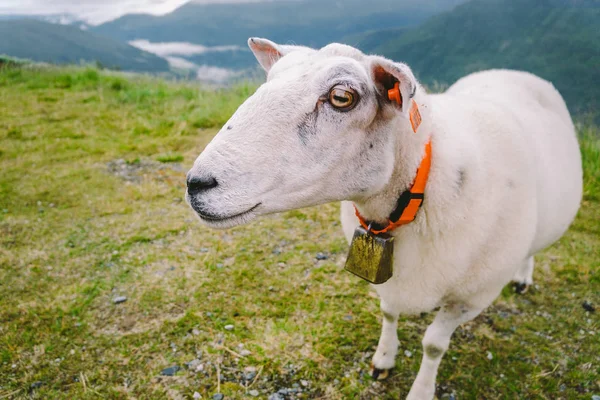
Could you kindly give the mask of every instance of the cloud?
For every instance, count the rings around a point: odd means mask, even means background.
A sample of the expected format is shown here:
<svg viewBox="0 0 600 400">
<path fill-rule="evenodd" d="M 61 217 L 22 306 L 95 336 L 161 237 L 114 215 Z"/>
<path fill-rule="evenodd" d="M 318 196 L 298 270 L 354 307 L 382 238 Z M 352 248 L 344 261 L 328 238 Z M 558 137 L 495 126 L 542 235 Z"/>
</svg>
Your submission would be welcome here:
<svg viewBox="0 0 600 400">
<path fill-rule="evenodd" d="M 238 72 L 228 69 L 206 65 L 198 65 L 183 58 L 177 57 L 165 57 L 172 68 L 194 71 L 197 79 L 204 82 L 208 82 L 222 84 L 239 74 Z"/>
<path fill-rule="evenodd" d="M 177 57 L 165 57 L 171 67 L 179 69 L 193 69 L 198 68 L 196 64 L 187 60 L 183 58 Z"/>
<path fill-rule="evenodd" d="M 0 14 L 19 15 L 45 15 L 68 14 L 76 17 L 91 24 L 99 24 L 129 13 L 147 13 L 157 15 L 167 14 L 189 1 L 187 0 L 58 0 L 54 1 L 42 0 L 0 0 Z"/>
<path fill-rule="evenodd" d="M 171 12 L 191 0 L 0 0 L 0 14 L 17 15 L 45 15 L 68 14 L 93 25 L 102 23 L 130 13 L 144 13 L 156 15 L 163 15 Z M 223 3 L 231 4 L 236 3 L 259 2 L 275 0 L 193 0 L 190 2 L 202 4 Z"/>
<path fill-rule="evenodd" d="M 212 52 L 235 51 L 246 50 L 238 46 L 218 46 L 210 47 L 184 42 L 163 42 L 153 43 L 143 39 L 129 41 L 129 44 L 140 49 L 157 55 L 162 57 L 173 56 L 192 56 Z"/>
</svg>

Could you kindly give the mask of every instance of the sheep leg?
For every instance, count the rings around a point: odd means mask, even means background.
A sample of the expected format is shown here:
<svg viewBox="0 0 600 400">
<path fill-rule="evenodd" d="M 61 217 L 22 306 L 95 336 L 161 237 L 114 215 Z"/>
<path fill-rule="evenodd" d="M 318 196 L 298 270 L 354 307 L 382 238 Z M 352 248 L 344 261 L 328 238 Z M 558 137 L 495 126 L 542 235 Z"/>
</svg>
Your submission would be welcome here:
<svg viewBox="0 0 600 400">
<path fill-rule="evenodd" d="M 439 311 L 431 325 L 427 329 L 422 341 L 423 349 L 423 355 L 422 362 L 417 376 L 406 399 L 411 400 L 430 400 L 434 398 L 436 383 L 436 376 L 442 357 L 448 348 L 451 336 L 457 327 L 461 324 L 471 320 L 477 316 L 485 307 L 475 306 L 471 306 L 464 303 L 448 303 Z"/>
<path fill-rule="evenodd" d="M 399 342 L 397 335 L 397 325 L 399 313 L 382 300 L 381 303 L 381 308 L 383 315 L 382 330 L 377 349 L 373 358 L 371 376 L 375 379 L 383 380 L 388 377 L 389 371 L 387 371 L 395 366 L 395 358 L 397 354 Z"/>
<path fill-rule="evenodd" d="M 524 294 L 529 288 L 533 282 L 534 259 L 531 255 L 525 262 L 521 268 L 517 271 L 512 280 L 513 280 L 515 291 L 520 294 Z"/>
</svg>

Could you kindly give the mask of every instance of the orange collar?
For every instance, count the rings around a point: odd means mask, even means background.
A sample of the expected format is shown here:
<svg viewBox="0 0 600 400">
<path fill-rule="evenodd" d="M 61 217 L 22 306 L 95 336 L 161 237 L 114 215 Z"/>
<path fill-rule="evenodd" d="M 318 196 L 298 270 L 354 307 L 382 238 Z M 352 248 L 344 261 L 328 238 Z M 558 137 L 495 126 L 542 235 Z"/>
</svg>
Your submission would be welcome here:
<svg viewBox="0 0 600 400">
<path fill-rule="evenodd" d="M 359 220 L 361 225 L 368 231 L 376 235 L 388 232 L 398 227 L 412 222 L 416 217 L 416 215 L 424 200 L 424 192 L 430 169 L 431 161 L 431 145 L 428 141 L 425 147 L 425 155 L 417 171 L 417 175 L 411 188 L 403 192 L 399 198 L 396 207 L 389 218 L 387 226 L 383 226 L 366 220 L 361 216 L 355 205 L 355 213 Z M 373 229 L 373 225 L 378 228 L 381 227 L 381 229 Z"/>
</svg>

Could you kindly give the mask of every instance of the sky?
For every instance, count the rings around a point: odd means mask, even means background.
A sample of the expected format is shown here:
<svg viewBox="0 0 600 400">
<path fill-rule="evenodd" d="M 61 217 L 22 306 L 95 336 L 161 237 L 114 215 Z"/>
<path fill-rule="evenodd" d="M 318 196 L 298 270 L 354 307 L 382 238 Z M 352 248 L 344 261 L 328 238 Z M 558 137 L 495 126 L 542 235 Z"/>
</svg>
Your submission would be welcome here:
<svg viewBox="0 0 600 400">
<path fill-rule="evenodd" d="M 129 13 L 145 13 L 161 15 L 171 12 L 189 0 L 0 0 L 0 15 L 48 15 L 68 13 L 90 24 L 99 24 Z M 197 3 L 231 3 L 252 2 L 261 0 L 193 0 Z"/>
</svg>

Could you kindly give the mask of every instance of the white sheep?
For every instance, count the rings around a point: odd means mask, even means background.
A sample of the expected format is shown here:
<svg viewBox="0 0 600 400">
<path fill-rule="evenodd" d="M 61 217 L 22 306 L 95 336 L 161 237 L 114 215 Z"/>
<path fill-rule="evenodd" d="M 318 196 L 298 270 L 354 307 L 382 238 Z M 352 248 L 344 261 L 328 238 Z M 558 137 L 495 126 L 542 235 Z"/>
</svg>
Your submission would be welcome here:
<svg viewBox="0 0 600 400">
<path fill-rule="evenodd" d="M 423 337 L 423 359 L 416 379 L 408 395 L 409 399 L 433 399 L 438 366 L 449 345 L 451 335 L 459 325 L 474 318 L 494 300 L 511 279 L 522 286 L 531 285 L 535 254 L 561 237 L 577 214 L 582 194 L 582 172 L 580 154 L 573 123 L 563 100 L 551 84 L 529 73 L 504 70 L 482 71 L 461 79 L 442 94 L 427 94 L 406 65 L 335 43 L 318 50 L 303 47 L 279 45 L 265 39 L 252 38 L 248 44 L 267 73 L 267 80 L 237 111 L 197 159 L 188 175 L 187 199 L 202 221 L 210 227 L 225 228 L 248 222 L 257 216 L 342 200 L 341 220 L 348 241 L 359 223 L 354 209 L 367 221 L 386 226 L 400 194 L 410 187 L 425 155 L 426 143 L 431 144 L 431 166 L 424 194 L 424 201 L 414 221 L 390 231 L 394 238 L 393 277 L 375 288 L 381 299 L 384 327 L 372 362 L 375 376 L 393 367 L 398 348 L 397 321 L 399 314 L 415 314 L 441 308 Z M 414 101 L 423 121 L 415 131 L 409 117 Z M 390 100 L 387 93 L 399 81 L 401 104 Z"/>
</svg>

